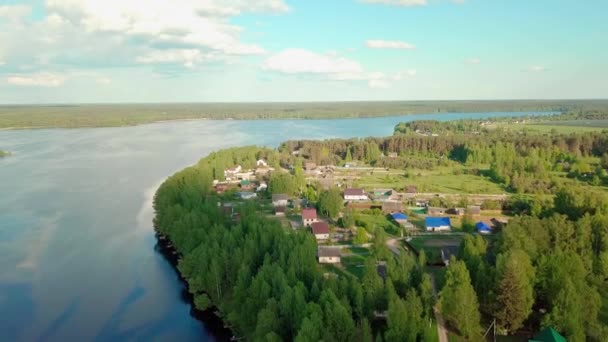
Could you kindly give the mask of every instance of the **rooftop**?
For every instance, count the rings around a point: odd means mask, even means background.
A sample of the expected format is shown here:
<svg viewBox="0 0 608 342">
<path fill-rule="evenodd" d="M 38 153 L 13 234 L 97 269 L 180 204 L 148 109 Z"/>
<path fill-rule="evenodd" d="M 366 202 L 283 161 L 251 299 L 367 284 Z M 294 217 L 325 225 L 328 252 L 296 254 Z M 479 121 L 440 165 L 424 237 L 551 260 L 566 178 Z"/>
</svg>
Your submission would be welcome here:
<svg viewBox="0 0 608 342">
<path fill-rule="evenodd" d="M 273 194 L 272 197 L 272 201 L 288 200 L 289 198 L 290 197 L 286 194 Z"/>
<path fill-rule="evenodd" d="M 426 217 L 425 219 L 425 223 L 427 227 L 434 227 L 447 226 L 451 226 L 450 218 L 446 217 Z"/>
<path fill-rule="evenodd" d="M 302 210 L 302 218 L 311 220 L 312 219 L 316 219 L 317 217 L 317 213 L 315 208 L 306 208 Z"/>
<path fill-rule="evenodd" d="M 320 234 L 329 234 L 329 225 L 325 222 L 316 222 L 311 225 L 311 226 L 313 234 L 317 235 Z"/>
<path fill-rule="evenodd" d="M 340 247 L 319 246 L 318 249 L 318 256 L 321 257 L 339 257 L 341 256 Z"/>
<path fill-rule="evenodd" d="M 344 190 L 344 195 L 347 196 L 361 196 L 365 195 L 365 191 L 364 193 L 363 189 L 353 188 L 349 188 Z"/>
<path fill-rule="evenodd" d="M 392 218 L 395 220 L 406 220 L 408 219 L 406 215 L 404 213 L 398 212 L 399 213 L 395 213 L 391 214 Z"/>
</svg>

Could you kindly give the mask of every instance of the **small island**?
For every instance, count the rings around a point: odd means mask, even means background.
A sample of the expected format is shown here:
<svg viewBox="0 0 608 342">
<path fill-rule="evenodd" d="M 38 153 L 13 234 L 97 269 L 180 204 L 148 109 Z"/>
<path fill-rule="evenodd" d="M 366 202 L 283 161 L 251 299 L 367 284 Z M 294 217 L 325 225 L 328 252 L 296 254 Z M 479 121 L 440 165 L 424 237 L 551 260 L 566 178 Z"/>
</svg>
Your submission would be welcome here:
<svg viewBox="0 0 608 342">
<path fill-rule="evenodd" d="M 11 155 L 11 153 L 7 151 L 1 150 L 0 151 L 0 158 L 7 157 Z"/>
<path fill-rule="evenodd" d="M 154 222 L 159 241 L 167 245 L 178 258 L 177 268 L 187 283 L 196 309 L 216 312 L 239 340 L 344 341 L 395 341 L 480 340 L 486 331 L 541 341 L 544 334 L 562 334 L 569 340 L 600 340 L 608 334 L 608 194 L 608 132 L 570 132 L 566 134 L 551 130 L 521 130 L 517 123 L 467 120 L 444 122 L 426 120 L 398 124 L 392 136 L 381 138 L 286 141 L 276 149 L 245 147 L 218 151 L 168 178 L 157 191 L 154 203 L 156 214 Z"/>
</svg>

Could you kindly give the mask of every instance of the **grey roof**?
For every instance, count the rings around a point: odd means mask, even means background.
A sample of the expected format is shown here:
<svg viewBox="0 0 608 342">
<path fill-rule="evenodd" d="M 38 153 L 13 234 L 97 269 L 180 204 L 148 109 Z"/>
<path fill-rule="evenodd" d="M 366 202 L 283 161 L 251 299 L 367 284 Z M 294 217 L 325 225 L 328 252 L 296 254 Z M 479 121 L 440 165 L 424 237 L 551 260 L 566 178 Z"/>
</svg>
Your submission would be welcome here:
<svg viewBox="0 0 608 342">
<path fill-rule="evenodd" d="M 318 249 L 318 256 L 321 257 L 339 257 L 341 256 L 340 247 L 319 246 Z"/>
<path fill-rule="evenodd" d="M 286 194 L 273 194 L 272 197 L 272 201 L 288 200 L 289 198 L 290 197 Z"/>
</svg>

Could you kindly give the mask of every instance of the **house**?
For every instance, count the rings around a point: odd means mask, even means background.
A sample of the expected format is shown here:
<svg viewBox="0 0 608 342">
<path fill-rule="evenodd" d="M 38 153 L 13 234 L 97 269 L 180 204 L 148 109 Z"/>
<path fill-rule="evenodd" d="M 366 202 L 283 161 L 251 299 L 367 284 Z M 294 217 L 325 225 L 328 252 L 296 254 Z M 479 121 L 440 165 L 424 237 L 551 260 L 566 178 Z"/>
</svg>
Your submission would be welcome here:
<svg viewBox="0 0 608 342">
<path fill-rule="evenodd" d="M 401 225 L 408 222 L 408 218 L 404 213 L 400 212 L 395 212 L 397 213 L 393 213 L 390 215 L 392 219 L 396 222 Z"/>
<path fill-rule="evenodd" d="M 314 223 L 318 221 L 317 216 L 317 212 L 315 208 L 304 208 L 302 211 L 302 219 L 304 226 L 309 226 Z"/>
<path fill-rule="evenodd" d="M 437 216 L 444 215 L 446 214 L 448 210 L 444 208 L 436 207 L 428 207 L 427 210 L 427 215 L 432 216 Z"/>
<path fill-rule="evenodd" d="M 256 191 L 258 192 L 267 190 L 268 187 L 266 183 L 265 182 L 261 182 L 257 188 Z"/>
<path fill-rule="evenodd" d="M 363 189 L 349 188 L 344 190 L 344 199 L 347 201 L 363 201 L 368 200 L 368 196 L 365 193 Z"/>
<path fill-rule="evenodd" d="M 486 222 L 480 221 L 481 222 L 477 222 L 475 226 L 479 234 L 490 234 L 492 231 L 492 226 Z"/>
<path fill-rule="evenodd" d="M 391 189 L 374 189 L 372 193 L 374 199 L 378 201 L 386 201 L 395 200 L 397 197 L 395 191 Z"/>
<path fill-rule="evenodd" d="M 244 179 L 240 181 L 239 186 L 240 186 L 242 190 L 250 191 L 256 188 L 255 184 L 253 184 L 250 180 L 246 179 Z"/>
<path fill-rule="evenodd" d="M 428 206 L 428 201 L 423 199 L 420 199 L 415 201 L 415 205 L 418 207 L 423 208 Z"/>
<path fill-rule="evenodd" d="M 268 165 L 268 163 L 263 159 L 259 159 L 258 161 L 257 159 L 256 166 L 259 167 L 267 167 Z"/>
<path fill-rule="evenodd" d="M 440 231 L 448 231 L 451 229 L 451 225 L 450 218 L 448 217 L 430 217 L 430 216 L 425 218 L 425 222 L 426 230 L 429 231 L 433 232 Z"/>
<path fill-rule="evenodd" d="M 464 216 L 466 212 L 466 209 L 464 208 L 460 208 L 456 207 L 458 208 L 452 208 L 447 210 L 447 213 L 451 215 L 462 216 Z M 438 213 L 437 215 L 442 215 Z"/>
<path fill-rule="evenodd" d="M 240 165 L 236 165 L 236 166 L 224 170 L 224 176 L 226 180 L 231 180 L 236 178 L 236 175 L 242 171 L 242 167 Z"/>
<path fill-rule="evenodd" d="M 341 256 L 340 247 L 319 246 L 318 249 L 318 257 L 319 263 L 333 263 L 331 264 L 340 263 L 341 261 Z"/>
<path fill-rule="evenodd" d="M 228 190 L 229 186 L 227 183 L 217 183 L 214 187 L 215 190 L 217 194 L 221 194 Z"/>
<path fill-rule="evenodd" d="M 398 201 L 385 201 L 383 202 L 382 203 L 382 210 L 384 213 L 388 213 L 401 212 L 403 209 L 402 203 Z"/>
<path fill-rule="evenodd" d="M 258 195 L 254 192 L 240 192 L 236 194 L 240 197 L 240 199 L 244 200 L 255 199 L 257 196 Z"/>
<path fill-rule="evenodd" d="M 275 207 L 275 215 L 278 216 L 285 216 L 286 212 L 286 207 L 284 206 L 279 206 Z"/>
<path fill-rule="evenodd" d="M 261 166 L 256 168 L 255 173 L 256 176 L 263 176 L 267 175 L 271 172 L 274 171 L 274 168 L 265 166 Z"/>
<path fill-rule="evenodd" d="M 528 342 L 566 342 L 567 340 L 554 329 L 551 327 L 547 327 L 534 336 L 534 338 L 529 340 Z"/>
<path fill-rule="evenodd" d="M 328 240 L 329 238 L 329 226 L 327 223 L 322 221 L 318 221 L 311 224 L 312 233 L 314 234 L 317 241 L 322 240 Z"/>
<path fill-rule="evenodd" d="M 307 171 L 313 171 L 317 167 L 316 163 L 310 162 L 306 162 L 304 165 L 304 169 Z"/>
<path fill-rule="evenodd" d="M 287 206 L 288 204 L 289 196 L 286 194 L 273 194 L 272 197 L 272 202 L 273 206 L 277 207 L 278 206 Z"/>
</svg>

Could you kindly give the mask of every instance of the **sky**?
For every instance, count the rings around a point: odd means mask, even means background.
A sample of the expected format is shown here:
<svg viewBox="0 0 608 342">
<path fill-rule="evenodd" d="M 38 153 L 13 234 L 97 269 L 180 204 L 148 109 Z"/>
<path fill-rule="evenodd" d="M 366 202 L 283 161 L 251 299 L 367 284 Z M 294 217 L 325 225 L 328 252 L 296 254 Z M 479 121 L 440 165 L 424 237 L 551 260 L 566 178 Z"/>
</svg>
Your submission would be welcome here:
<svg viewBox="0 0 608 342">
<path fill-rule="evenodd" d="M 608 1 L 602 0 L 195 0 L 0 0 L 0 104 L 178 102 L 347 101 L 392 100 L 542 99 L 608 98 Z"/>
</svg>

